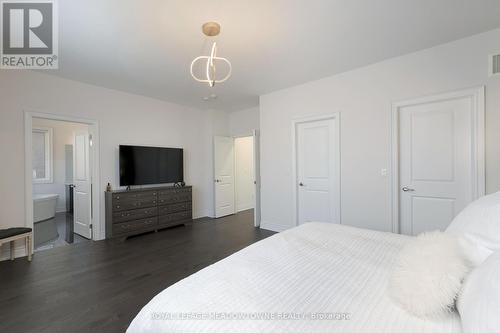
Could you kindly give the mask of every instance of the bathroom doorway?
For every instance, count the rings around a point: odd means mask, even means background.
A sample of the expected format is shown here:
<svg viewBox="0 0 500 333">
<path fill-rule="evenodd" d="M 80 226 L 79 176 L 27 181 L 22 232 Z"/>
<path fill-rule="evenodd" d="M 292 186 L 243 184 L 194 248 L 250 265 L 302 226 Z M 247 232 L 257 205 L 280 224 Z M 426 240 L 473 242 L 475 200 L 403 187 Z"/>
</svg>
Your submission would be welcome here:
<svg viewBox="0 0 500 333">
<path fill-rule="evenodd" d="M 98 128 L 92 122 L 65 118 L 44 114 L 26 113 L 26 177 L 27 185 L 26 205 L 27 225 L 33 228 L 33 247 L 36 252 L 77 243 L 86 242 L 97 238 L 93 231 L 93 226 L 98 218 L 95 202 L 97 197 L 93 190 L 93 180 L 97 171 L 96 162 L 97 157 L 94 134 Z"/>
</svg>

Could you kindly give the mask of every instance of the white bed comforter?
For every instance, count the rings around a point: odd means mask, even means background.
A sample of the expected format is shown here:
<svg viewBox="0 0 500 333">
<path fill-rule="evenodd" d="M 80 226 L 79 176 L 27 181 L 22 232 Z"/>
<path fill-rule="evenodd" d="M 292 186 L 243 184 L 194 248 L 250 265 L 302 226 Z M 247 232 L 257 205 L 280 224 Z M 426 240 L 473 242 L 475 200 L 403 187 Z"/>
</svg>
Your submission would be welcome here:
<svg viewBox="0 0 500 333">
<path fill-rule="evenodd" d="M 325 223 L 309 223 L 258 242 L 203 270 L 171 286 L 152 299 L 139 313 L 128 328 L 128 333 L 145 332 L 212 332 L 216 333 L 273 332 L 332 332 L 431 333 L 461 332 L 460 318 L 455 312 L 441 319 L 425 320 L 411 316 L 396 306 L 386 293 L 388 277 L 395 258 L 402 247 L 410 238 L 405 236 Z M 315 314 L 329 319 L 314 318 Z"/>
</svg>

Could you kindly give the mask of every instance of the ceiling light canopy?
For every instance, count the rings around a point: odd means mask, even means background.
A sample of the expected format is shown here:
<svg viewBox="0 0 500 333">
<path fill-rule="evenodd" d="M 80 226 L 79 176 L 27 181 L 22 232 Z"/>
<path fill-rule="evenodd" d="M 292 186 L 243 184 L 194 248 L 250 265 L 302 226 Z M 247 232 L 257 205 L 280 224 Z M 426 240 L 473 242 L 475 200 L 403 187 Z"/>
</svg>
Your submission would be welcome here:
<svg viewBox="0 0 500 333">
<path fill-rule="evenodd" d="M 208 83 L 211 88 L 217 83 L 221 83 L 226 81 L 231 75 L 232 68 L 231 64 L 229 60 L 225 58 L 217 56 L 217 46 L 216 42 L 213 42 L 209 56 L 200 56 L 194 59 L 191 64 L 190 71 L 191 75 L 196 81 L 204 83 Z M 213 37 L 217 36 L 220 32 L 220 25 L 216 22 L 208 22 L 202 25 L 202 30 L 205 35 L 209 37 Z M 206 61 L 204 74 L 207 77 L 199 77 L 195 75 L 193 70 L 195 66 L 195 64 L 200 61 L 202 62 Z M 227 68 L 227 72 L 225 76 L 221 76 L 217 77 L 217 63 L 225 63 Z"/>
</svg>

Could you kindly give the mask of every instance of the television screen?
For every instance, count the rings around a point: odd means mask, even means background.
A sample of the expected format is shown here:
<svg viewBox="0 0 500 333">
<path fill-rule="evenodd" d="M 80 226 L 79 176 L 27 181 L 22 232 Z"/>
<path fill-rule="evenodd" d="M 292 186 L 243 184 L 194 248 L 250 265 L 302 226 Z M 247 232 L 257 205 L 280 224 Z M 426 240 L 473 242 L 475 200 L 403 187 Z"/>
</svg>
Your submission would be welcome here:
<svg viewBox="0 0 500 333">
<path fill-rule="evenodd" d="M 120 186 L 159 184 L 181 182 L 183 181 L 183 149 L 172 148 L 149 147 L 121 145 L 119 149 L 120 161 Z"/>
</svg>

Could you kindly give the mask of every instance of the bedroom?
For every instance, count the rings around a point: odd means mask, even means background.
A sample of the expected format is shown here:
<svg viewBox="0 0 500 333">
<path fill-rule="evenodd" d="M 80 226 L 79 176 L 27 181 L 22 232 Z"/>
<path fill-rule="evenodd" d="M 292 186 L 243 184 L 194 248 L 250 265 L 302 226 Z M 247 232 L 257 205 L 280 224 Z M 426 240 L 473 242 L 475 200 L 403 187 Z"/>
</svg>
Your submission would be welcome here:
<svg viewBox="0 0 500 333">
<path fill-rule="evenodd" d="M 383 284 L 371 285 L 381 293 L 368 296 L 354 285 L 326 290 L 318 286 L 326 274 L 332 273 L 332 283 L 342 285 L 346 256 L 334 257 L 332 263 L 310 260 L 284 252 L 283 237 L 290 237 L 298 253 L 312 255 L 322 243 L 333 253 L 350 254 L 347 240 L 378 239 L 390 248 L 401 249 L 406 238 L 398 234 L 417 236 L 420 232 L 447 228 L 453 218 L 475 199 L 500 191 L 500 77 L 497 73 L 500 50 L 500 5 L 492 1 L 385 1 L 375 4 L 368 1 L 262 1 L 250 3 L 239 1 L 93 1 L 54 2 L 53 49 L 57 53 L 58 69 L 0 69 L 0 122 L 2 173 L 0 180 L 0 228 L 33 227 L 26 136 L 29 117 L 45 116 L 94 123 L 98 129 L 97 160 L 90 198 L 93 241 L 40 252 L 27 262 L 24 238 L 1 246 L 1 260 L 10 258 L 12 248 L 15 261 L 0 261 L 0 331 L 63 331 L 71 322 L 76 331 L 148 331 L 146 325 L 153 331 L 328 331 L 355 332 L 384 330 L 385 320 L 373 327 L 366 326 L 365 307 L 347 291 L 370 298 L 387 312 L 397 306 L 375 302 L 385 296 Z M 126 191 L 120 182 L 120 145 L 183 149 L 183 181 L 193 192 L 183 203 L 191 217 L 186 225 L 135 235 L 126 239 L 108 239 L 106 199 L 108 182 L 112 191 Z M 350 320 L 285 320 L 211 321 L 147 320 L 138 312 L 154 308 L 153 298 L 165 289 L 168 294 L 185 291 L 188 286 L 208 297 L 180 297 L 179 304 L 164 304 L 165 309 L 179 307 L 189 312 L 222 310 L 234 312 L 294 312 L 294 304 L 307 304 L 297 312 L 351 312 Z M 216 162 L 231 161 L 231 143 L 222 155 L 216 154 L 215 137 L 235 138 L 257 134 L 254 164 L 255 196 L 254 210 L 228 215 L 217 219 L 217 208 L 234 207 L 234 184 L 217 194 Z M 225 82 L 197 82 L 190 74 L 191 61 L 201 56 L 209 57 L 214 40 L 217 44 L 217 56 L 230 62 L 231 72 L 224 61 L 215 62 L 217 75 L 231 74 Z M 425 115 L 443 102 L 449 111 L 411 123 L 404 115 L 421 109 Z M 235 284 L 225 294 L 219 285 L 206 286 L 221 293 L 222 300 L 195 282 L 210 276 L 214 282 Z M 477 234 L 489 233 L 488 246 L 498 251 L 498 224 L 481 227 Z M 356 280 L 360 286 L 388 280 L 391 266 L 376 260 L 380 280 Z M 426 327 L 427 331 L 461 332 L 457 319 L 465 319 L 455 309 L 447 328 Z M 158 193 L 173 184 L 133 185 L 131 193 Z M 333 230 L 294 228 L 303 221 L 333 222 Z M 221 25 L 218 36 L 205 36 L 202 24 L 215 21 Z M 428 321 L 405 317 L 393 324 L 420 327 Z M 394 262 L 397 252 L 374 247 L 373 253 Z M 409 134 L 415 132 L 419 149 L 408 158 Z M 412 159 L 421 167 L 412 183 L 406 167 Z M 422 194 L 423 178 L 433 176 L 431 195 Z M 311 122 L 326 130 L 303 136 Z M 195 76 L 211 68 L 204 62 L 193 67 Z M 259 291 L 259 285 L 267 294 L 254 299 L 243 290 Z M 328 188 L 326 196 L 308 196 L 322 186 Z M 321 184 L 312 182 L 327 169 L 329 178 Z M 462 320 L 463 332 L 488 332 L 487 328 L 473 330 Z M 269 294 L 285 303 L 265 306 Z M 308 140 L 323 140 L 329 134 L 325 144 L 302 145 Z M 328 307 L 319 296 L 339 298 Z M 417 203 L 414 217 L 407 213 L 412 199 Z M 220 304 L 231 299 L 242 304 L 226 308 Z M 281 261 L 280 254 L 296 261 L 296 267 Z M 308 282 L 311 287 L 302 294 L 293 292 Z M 318 173 L 304 181 L 302 170 Z M 402 311 L 379 314 L 397 317 Z M 455 175 L 458 186 L 447 186 Z M 290 272 L 296 279 L 287 279 L 283 272 Z M 233 273 L 223 277 L 225 267 Z M 265 265 L 268 261 L 283 271 Z"/>
</svg>

